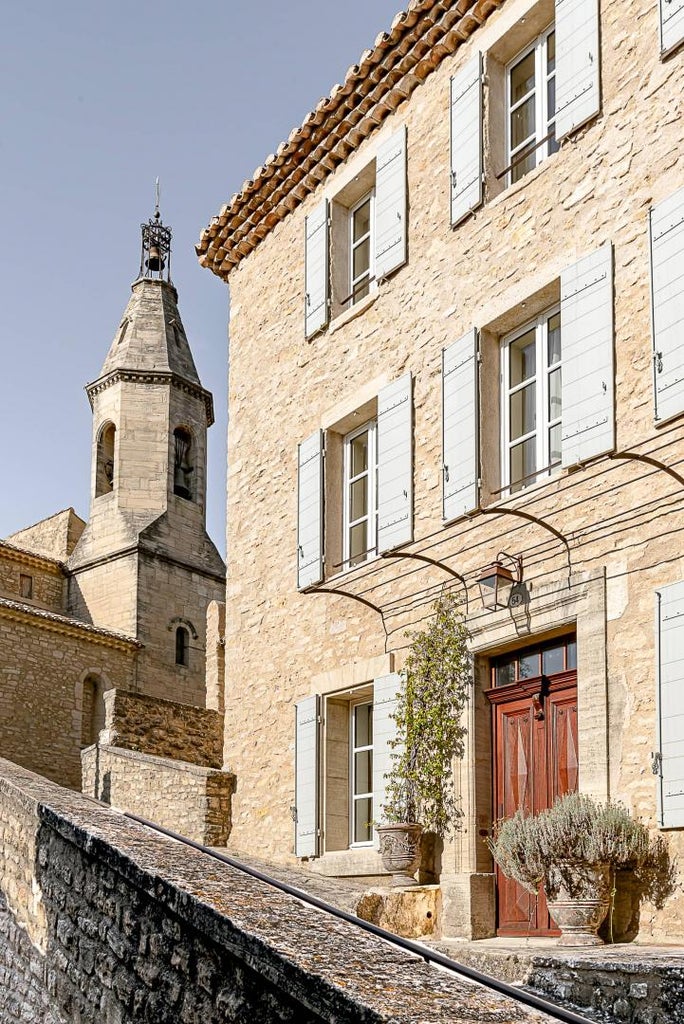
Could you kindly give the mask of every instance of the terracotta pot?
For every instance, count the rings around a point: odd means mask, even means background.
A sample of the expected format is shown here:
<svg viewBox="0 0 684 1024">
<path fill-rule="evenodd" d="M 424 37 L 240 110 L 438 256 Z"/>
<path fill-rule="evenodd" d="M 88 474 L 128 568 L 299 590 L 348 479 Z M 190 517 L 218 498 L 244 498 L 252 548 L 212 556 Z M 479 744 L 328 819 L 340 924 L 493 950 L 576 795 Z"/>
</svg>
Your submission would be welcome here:
<svg viewBox="0 0 684 1024">
<path fill-rule="evenodd" d="M 380 851 L 385 869 L 392 874 L 391 887 L 398 887 L 414 886 L 419 884 L 413 876 L 419 867 L 420 861 L 420 839 L 422 831 L 422 825 L 413 823 L 398 823 L 378 827 Z"/>
<path fill-rule="evenodd" d="M 610 873 L 608 865 L 601 864 L 581 869 L 586 883 L 582 897 L 570 897 L 562 887 L 556 900 L 548 900 L 549 910 L 555 922 L 562 931 L 558 945 L 603 945 L 603 940 L 597 933 L 609 909 L 609 891 Z"/>
</svg>

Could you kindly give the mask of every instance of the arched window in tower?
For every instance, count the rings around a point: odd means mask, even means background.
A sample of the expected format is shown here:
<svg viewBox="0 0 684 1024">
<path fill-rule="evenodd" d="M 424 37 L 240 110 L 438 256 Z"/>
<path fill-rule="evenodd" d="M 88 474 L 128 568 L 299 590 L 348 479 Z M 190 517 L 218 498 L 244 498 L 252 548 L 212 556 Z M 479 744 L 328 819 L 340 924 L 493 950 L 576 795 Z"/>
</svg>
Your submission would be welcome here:
<svg viewBox="0 0 684 1024">
<path fill-rule="evenodd" d="M 193 474 L 194 468 L 192 464 L 192 436 L 186 428 L 180 427 L 174 430 L 174 494 L 189 500 L 193 500 Z"/>
<path fill-rule="evenodd" d="M 97 674 L 89 673 L 83 681 L 81 722 L 81 747 L 89 746 L 97 742 L 100 731 L 104 728 L 105 720 L 104 696 L 105 686 L 103 679 Z"/>
<path fill-rule="evenodd" d="M 97 459 L 95 493 L 96 497 L 112 492 L 114 485 L 114 468 L 115 450 L 116 428 L 113 423 L 107 422 L 100 430 L 97 443 Z"/>
<path fill-rule="evenodd" d="M 177 665 L 181 665 L 187 667 L 189 664 L 189 637 L 188 630 L 182 626 L 176 628 L 175 639 L 175 661 Z"/>
</svg>

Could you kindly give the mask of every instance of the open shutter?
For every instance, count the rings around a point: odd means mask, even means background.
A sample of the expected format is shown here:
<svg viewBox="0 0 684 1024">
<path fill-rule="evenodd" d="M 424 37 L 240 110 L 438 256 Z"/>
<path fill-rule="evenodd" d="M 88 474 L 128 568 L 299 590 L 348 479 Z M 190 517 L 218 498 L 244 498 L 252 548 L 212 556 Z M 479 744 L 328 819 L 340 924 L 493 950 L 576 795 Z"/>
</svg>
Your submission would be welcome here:
<svg viewBox="0 0 684 1024">
<path fill-rule="evenodd" d="M 378 455 L 378 552 L 387 551 L 412 540 L 413 534 L 412 511 L 412 417 L 412 378 L 409 372 L 380 391 L 378 399 L 377 451 Z"/>
<path fill-rule="evenodd" d="M 407 247 L 406 214 L 407 210 L 406 189 L 406 127 L 404 125 L 379 147 L 376 160 L 375 239 L 375 277 L 380 280 L 407 261 Z"/>
<path fill-rule="evenodd" d="M 327 324 L 329 311 L 328 268 L 328 203 L 326 199 L 306 218 L 305 225 L 305 336 L 309 338 Z"/>
<path fill-rule="evenodd" d="M 316 694 L 296 703 L 295 762 L 295 855 L 299 857 L 311 857 L 318 855 L 318 791 L 319 733 L 318 724 L 320 709 L 320 697 Z"/>
<path fill-rule="evenodd" d="M 556 60 L 556 114 L 555 131 L 557 139 L 561 139 L 600 111 L 600 77 L 599 13 L 598 0 L 556 0 L 555 8 Z"/>
<path fill-rule="evenodd" d="M 478 52 L 451 81 L 451 222 L 454 226 L 482 202 L 482 155 L 483 149 L 482 126 L 482 57 Z"/>
<path fill-rule="evenodd" d="M 477 332 L 474 328 L 442 351 L 442 420 L 443 442 L 443 517 L 445 521 L 452 520 L 474 510 L 478 505 L 478 462 Z"/>
<path fill-rule="evenodd" d="M 659 822 L 662 827 L 684 827 L 684 580 L 656 591 L 657 639 L 657 689 L 659 754 L 654 763 L 654 770 L 658 775 L 658 802 Z"/>
<path fill-rule="evenodd" d="M 561 273 L 562 416 L 562 466 L 575 465 L 614 448 L 613 272 L 612 247 L 608 244 L 584 257 Z"/>
<path fill-rule="evenodd" d="M 396 672 L 374 679 L 373 710 L 373 817 L 376 822 L 382 823 L 386 788 L 385 774 L 389 772 L 392 765 L 393 755 L 401 755 L 399 748 L 390 746 L 396 734 L 396 725 L 393 716 L 397 703 L 397 696 L 402 684 L 401 675 Z M 377 831 L 375 837 L 375 845 L 378 845 Z"/>
<path fill-rule="evenodd" d="M 660 38 L 661 54 L 667 54 L 684 40 L 684 0 L 659 0 L 660 26 Z"/>
<path fill-rule="evenodd" d="M 654 355 L 655 419 L 661 421 L 684 410 L 684 348 L 682 341 L 684 330 L 684 189 L 680 189 L 650 210 L 652 321 Z"/>
<path fill-rule="evenodd" d="M 319 582 L 323 577 L 323 433 L 318 430 L 298 446 L 298 527 L 297 560 L 298 568 L 297 581 L 299 590 Z"/>
</svg>

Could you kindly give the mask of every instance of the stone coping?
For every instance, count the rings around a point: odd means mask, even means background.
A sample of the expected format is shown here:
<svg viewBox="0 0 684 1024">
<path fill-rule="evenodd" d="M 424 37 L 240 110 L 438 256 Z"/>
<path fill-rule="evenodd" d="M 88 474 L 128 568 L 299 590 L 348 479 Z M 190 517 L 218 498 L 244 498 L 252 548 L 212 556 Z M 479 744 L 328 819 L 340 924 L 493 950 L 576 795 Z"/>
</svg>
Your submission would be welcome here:
<svg viewBox="0 0 684 1024">
<path fill-rule="evenodd" d="M 0 556 L 5 556 L 14 561 L 51 571 L 56 575 L 60 575 L 66 573 L 66 566 L 61 560 L 49 556 L 38 554 L 30 550 L 23 548 L 5 540 L 0 540 Z M 38 522 L 35 526 L 41 525 Z"/>
<path fill-rule="evenodd" d="M 56 632 L 84 637 L 96 643 L 130 650 L 141 649 L 145 646 L 141 641 L 120 632 L 91 625 L 73 618 L 0 597 L 0 615 L 10 618 L 30 620 L 48 630 Z"/>
<path fill-rule="evenodd" d="M 233 777 L 231 772 L 208 766 L 198 765 L 193 763 L 162 756 L 145 753 L 139 751 L 107 744 L 100 744 L 99 749 L 112 755 L 133 761 L 146 763 L 167 770 L 172 770 L 204 778 L 219 776 Z M 95 744 L 83 749 L 82 753 L 99 745 Z"/>
<path fill-rule="evenodd" d="M 43 828 L 52 829 L 90 858 L 99 859 L 131 886 L 143 892 L 212 941 L 266 977 L 282 991 L 325 1020 L 425 1024 L 454 1021 L 505 1024 L 552 1021 L 551 1017 L 477 985 L 428 966 L 420 959 L 296 899 L 180 843 L 158 835 L 109 808 L 59 787 L 6 761 L 0 759 L 0 800 L 32 809 Z"/>
</svg>

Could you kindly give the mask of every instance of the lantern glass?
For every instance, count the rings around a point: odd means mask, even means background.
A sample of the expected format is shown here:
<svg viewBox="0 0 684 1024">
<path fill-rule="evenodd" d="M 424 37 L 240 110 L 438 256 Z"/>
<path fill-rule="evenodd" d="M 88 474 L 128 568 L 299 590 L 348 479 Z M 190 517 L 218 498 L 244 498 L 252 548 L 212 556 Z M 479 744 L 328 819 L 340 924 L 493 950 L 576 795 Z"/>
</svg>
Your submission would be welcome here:
<svg viewBox="0 0 684 1024">
<path fill-rule="evenodd" d="M 484 609 L 491 610 L 507 607 L 511 589 L 514 580 L 511 571 L 497 561 L 496 563 L 484 571 L 477 581 L 479 586 Z"/>
</svg>

